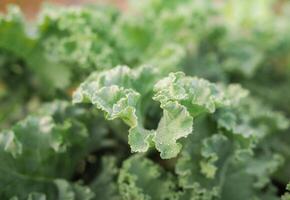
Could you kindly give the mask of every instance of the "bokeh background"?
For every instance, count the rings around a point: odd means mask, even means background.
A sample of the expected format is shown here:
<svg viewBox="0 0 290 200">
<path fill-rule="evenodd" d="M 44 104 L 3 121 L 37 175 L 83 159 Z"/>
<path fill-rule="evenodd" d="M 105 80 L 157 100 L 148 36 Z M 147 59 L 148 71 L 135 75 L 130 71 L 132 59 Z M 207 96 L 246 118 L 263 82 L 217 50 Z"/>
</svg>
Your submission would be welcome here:
<svg viewBox="0 0 290 200">
<path fill-rule="evenodd" d="M 5 12 L 7 5 L 12 4 L 14 4 L 19 5 L 22 10 L 25 14 L 28 19 L 32 20 L 36 17 L 38 12 L 42 6 L 43 4 L 47 3 L 52 4 L 56 4 L 66 6 L 73 5 L 88 4 L 93 3 L 112 4 L 122 9 L 125 9 L 126 5 L 126 0 L 0 0 L 0 12 Z"/>
<path fill-rule="evenodd" d="M 123 10 L 126 9 L 127 5 L 127 0 L 0 0 L 0 12 L 5 12 L 7 5 L 11 4 L 15 4 L 19 6 L 29 20 L 34 20 L 37 15 L 38 12 L 45 3 L 52 4 L 56 4 L 66 6 L 74 5 L 89 4 L 101 3 L 102 4 L 111 4 L 116 6 Z M 288 0 L 276 0 L 274 4 L 273 9 L 278 13 L 282 10 L 283 6 Z M 220 2 L 225 1 L 223 0 L 213 0 Z"/>
</svg>

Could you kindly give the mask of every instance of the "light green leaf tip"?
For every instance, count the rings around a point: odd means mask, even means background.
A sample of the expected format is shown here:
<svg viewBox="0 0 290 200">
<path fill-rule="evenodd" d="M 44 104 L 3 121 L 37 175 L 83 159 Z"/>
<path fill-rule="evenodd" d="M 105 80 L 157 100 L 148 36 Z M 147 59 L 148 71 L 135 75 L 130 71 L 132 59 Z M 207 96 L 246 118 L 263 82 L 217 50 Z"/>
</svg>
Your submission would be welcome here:
<svg viewBox="0 0 290 200">
<path fill-rule="evenodd" d="M 163 110 L 163 116 L 160 121 L 157 130 L 153 140 L 154 140 L 156 148 L 161 152 L 161 158 L 169 158 L 176 157 L 179 152 L 180 152 L 182 145 L 176 141 L 183 137 L 185 137 L 192 132 L 193 121 L 193 117 L 191 117 L 189 113 L 185 107 L 176 102 L 169 102 L 162 106 Z"/>
<path fill-rule="evenodd" d="M 134 88 L 134 85 L 138 85 L 138 78 L 142 79 L 145 75 L 140 72 L 139 74 L 135 71 L 131 70 L 126 66 L 118 66 L 115 68 L 98 74 L 94 74 L 87 79 L 73 95 L 73 103 L 90 102 L 95 105 L 104 112 L 106 117 L 108 120 L 121 119 L 130 127 L 129 132 L 129 139 L 128 139 L 132 152 L 146 152 L 149 147 L 150 141 L 155 131 L 146 130 L 142 124 L 142 116 L 139 114 L 140 94 L 137 90 L 142 88 Z"/>
</svg>

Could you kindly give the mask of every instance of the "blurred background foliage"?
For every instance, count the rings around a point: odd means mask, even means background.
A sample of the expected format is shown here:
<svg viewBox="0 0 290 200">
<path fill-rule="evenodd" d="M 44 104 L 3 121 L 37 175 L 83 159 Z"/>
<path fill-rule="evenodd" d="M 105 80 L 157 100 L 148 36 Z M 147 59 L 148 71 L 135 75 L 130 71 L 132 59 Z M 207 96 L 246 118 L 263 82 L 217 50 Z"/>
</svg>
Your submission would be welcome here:
<svg viewBox="0 0 290 200">
<path fill-rule="evenodd" d="M 7 5 L 11 4 L 18 5 L 28 18 L 28 19 L 33 20 L 37 15 L 37 14 L 44 3 L 56 4 L 61 5 L 79 5 L 91 3 L 96 3 L 101 4 L 99 3 L 110 4 L 115 5 L 123 9 L 125 9 L 127 4 L 126 5 L 126 0 L 28 0 L 1 0 L 0 3 L 0 11 L 2 12 L 6 10 Z"/>
</svg>

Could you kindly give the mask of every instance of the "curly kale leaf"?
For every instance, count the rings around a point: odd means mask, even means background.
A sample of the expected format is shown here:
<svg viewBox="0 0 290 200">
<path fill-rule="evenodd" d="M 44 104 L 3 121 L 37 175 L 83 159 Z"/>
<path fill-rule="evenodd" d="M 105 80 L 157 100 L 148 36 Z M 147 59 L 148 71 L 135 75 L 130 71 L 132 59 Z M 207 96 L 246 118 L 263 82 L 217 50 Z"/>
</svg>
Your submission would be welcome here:
<svg viewBox="0 0 290 200">
<path fill-rule="evenodd" d="M 143 157 L 139 156 L 133 156 L 124 162 L 119 174 L 118 180 L 120 195 L 126 200 L 131 200 L 138 199 L 143 200 L 164 199 L 171 199 L 175 196 L 176 186 L 173 177 L 169 174 L 165 172 L 162 168 L 155 163 Z"/>
<path fill-rule="evenodd" d="M 63 88 L 69 85 L 70 77 L 70 72 L 66 66 L 52 61 L 54 60 L 47 59 L 43 50 L 42 45 L 37 32 L 31 33 L 27 31 L 28 28 L 22 16 L 18 7 L 10 7 L 7 15 L 0 15 L 0 35 L 1 39 L 0 44 L 0 49 L 9 52 L 9 54 L 19 58 L 23 60 L 27 68 L 31 71 L 42 88 L 50 89 Z"/>
<path fill-rule="evenodd" d="M 63 199 L 63 197 L 74 200 L 81 199 L 91 199 L 93 196 L 88 187 L 84 187 L 77 183 L 73 184 L 65 180 L 70 178 L 74 174 L 79 162 L 90 150 L 90 143 L 88 130 L 89 126 L 76 119 L 82 114 L 81 109 L 77 108 L 73 108 L 73 113 L 68 103 L 62 102 L 56 102 L 45 106 L 38 113 L 28 117 L 17 123 L 10 129 L 1 131 L 0 136 L 0 156 L 2 161 L 0 165 L 0 186 L 1 184 L 0 195 L 1 199 L 8 199 L 14 196 L 20 200 L 35 197 L 51 199 Z M 42 193 L 45 195 L 37 195 L 33 193 Z M 61 118 L 70 113 L 69 117 Z"/>
<path fill-rule="evenodd" d="M 170 158 L 175 157 L 180 152 L 182 145 L 176 141 L 185 137 L 192 133 L 193 119 L 201 114 L 212 113 L 219 107 L 227 107 L 236 103 L 243 95 L 233 98 L 231 88 L 225 89 L 205 80 L 194 77 L 186 77 L 182 72 L 173 73 L 157 82 L 158 78 L 163 76 L 161 73 L 156 73 L 153 67 L 144 67 L 133 69 L 123 66 L 118 66 L 116 68 L 91 75 L 85 82 L 81 84 L 74 94 L 73 101 L 75 103 L 87 102 L 91 103 L 104 112 L 107 119 L 111 120 L 120 118 L 130 127 L 128 139 L 132 152 L 146 152 L 152 143 L 161 154 L 162 158 Z M 163 111 L 163 115 L 156 130 L 148 130 L 144 128 L 145 111 L 149 108 L 145 105 L 150 105 L 151 97 L 162 104 L 160 106 Z"/>
</svg>

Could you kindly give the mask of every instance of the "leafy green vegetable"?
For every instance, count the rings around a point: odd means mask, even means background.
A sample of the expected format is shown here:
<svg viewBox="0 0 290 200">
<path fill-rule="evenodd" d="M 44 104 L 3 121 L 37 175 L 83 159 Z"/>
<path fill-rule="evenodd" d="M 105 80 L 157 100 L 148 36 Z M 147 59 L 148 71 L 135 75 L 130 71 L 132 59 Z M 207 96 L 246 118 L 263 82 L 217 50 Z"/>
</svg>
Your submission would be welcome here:
<svg viewBox="0 0 290 200">
<path fill-rule="evenodd" d="M 6 14 L 0 14 L 0 199 L 7 200 L 223 200 L 289 200 L 289 184 L 285 193 L 285 187 L 290 179 L 290 150 L 289 146 L 290 114 L 290 71 L 289 2 L 277 0 L 212 1 L 186 0 L 141 0 L 129 2 L 125 11 L 106 5 L 97 5 L 73 7 L 47 6 L 41 12 L 37 21 L 28 23 L 17 7 L 10 7 Z"/>
</svg>

